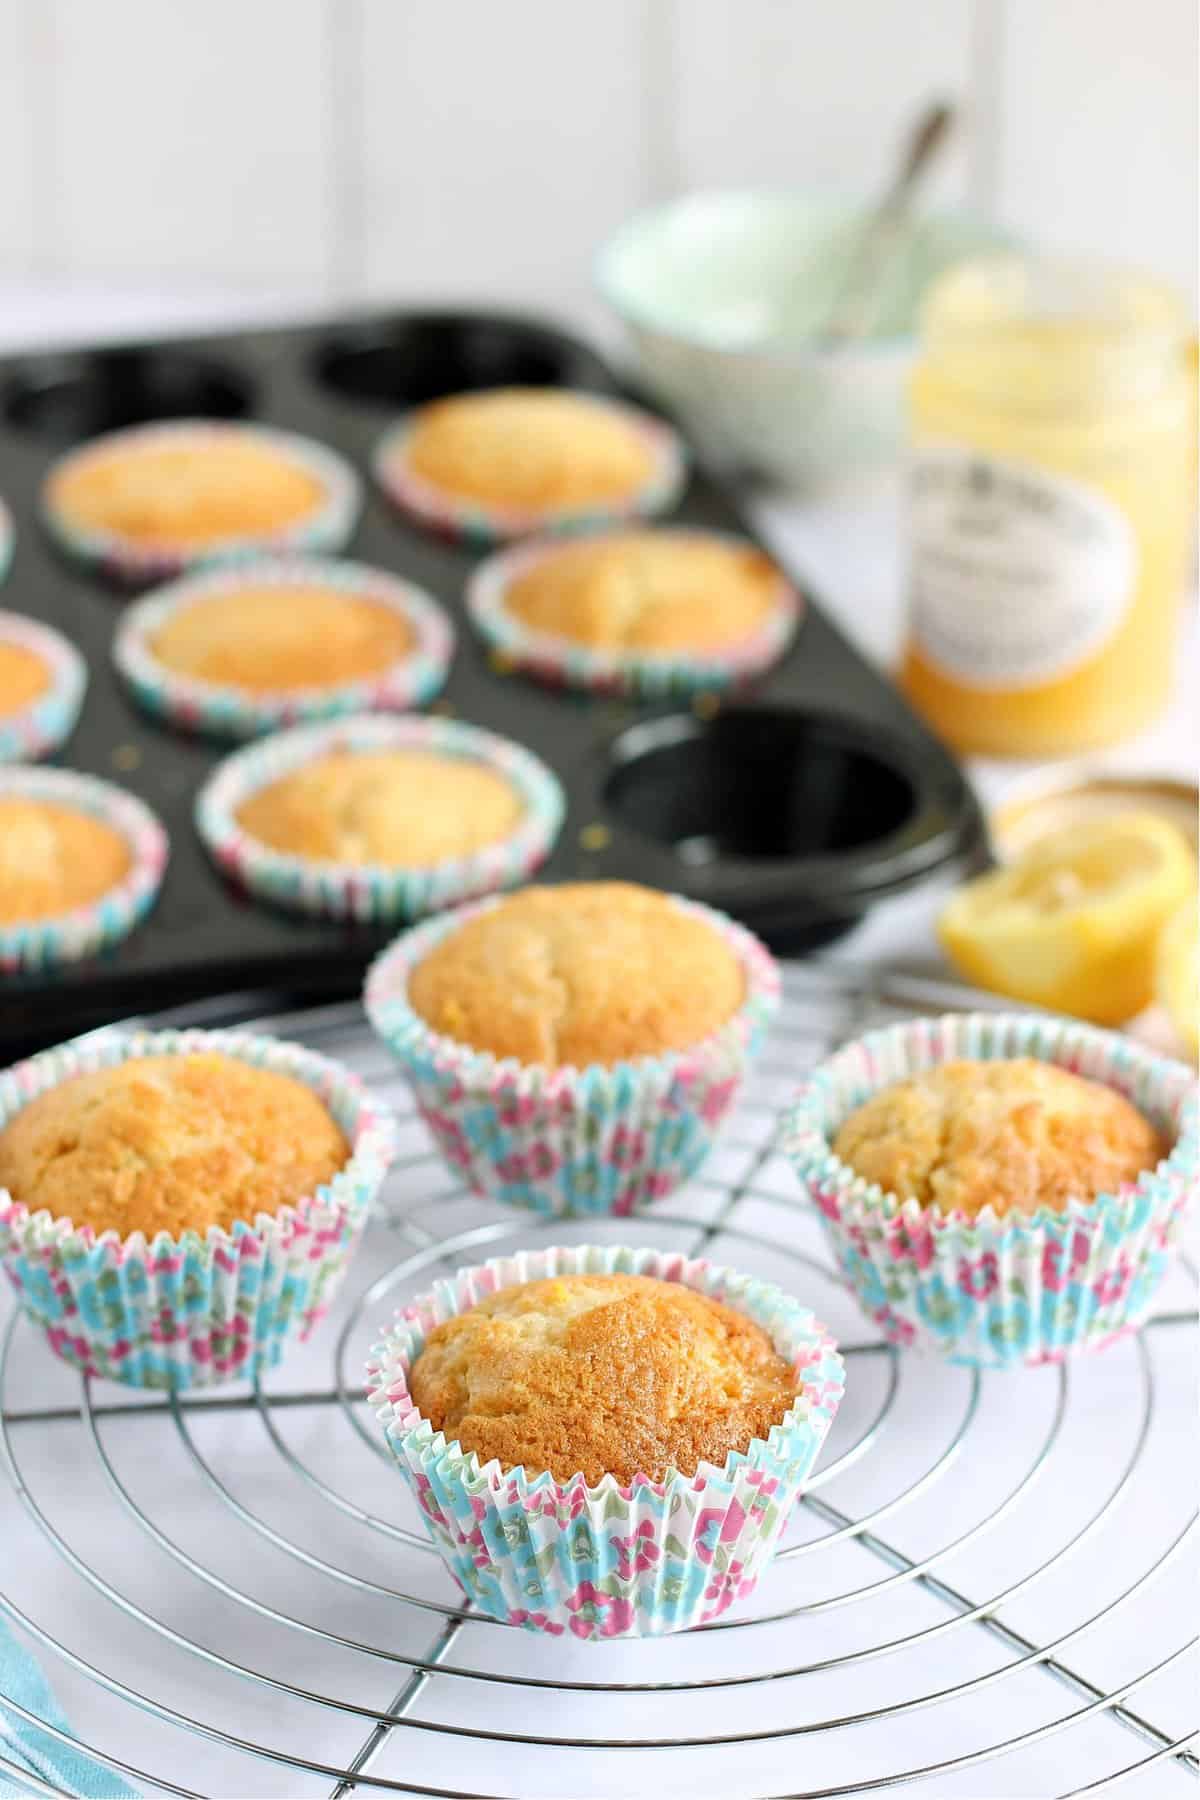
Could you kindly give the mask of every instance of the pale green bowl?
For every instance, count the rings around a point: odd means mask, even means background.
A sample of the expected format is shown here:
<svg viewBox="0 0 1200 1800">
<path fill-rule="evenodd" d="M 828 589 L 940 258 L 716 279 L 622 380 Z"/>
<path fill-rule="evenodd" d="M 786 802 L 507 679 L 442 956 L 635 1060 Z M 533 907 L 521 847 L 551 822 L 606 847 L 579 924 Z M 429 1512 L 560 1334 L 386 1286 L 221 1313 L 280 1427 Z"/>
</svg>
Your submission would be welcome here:
<svg viewBox="0 0 1200 1800">
<path fill-rule="evenodd" d="M 861 216 L 846 202 L 790 192 L 715 192 L 694 195 L 632 218 L 601 251 L 597 267 L 597 284 L 630 330 L 647 382 L 712 459 L 792 485 L 808 486 L 895 463 L 905 438 L 904 389 L 913 359 L 919 306 L 929 283 L 955 261 L 1006 242 L 992 227 L 964 217 L 930 216 L 913 220 L 889 263 L 870 337 L 833 349 L 816 341 L 840 287 Z"/>
</svg>

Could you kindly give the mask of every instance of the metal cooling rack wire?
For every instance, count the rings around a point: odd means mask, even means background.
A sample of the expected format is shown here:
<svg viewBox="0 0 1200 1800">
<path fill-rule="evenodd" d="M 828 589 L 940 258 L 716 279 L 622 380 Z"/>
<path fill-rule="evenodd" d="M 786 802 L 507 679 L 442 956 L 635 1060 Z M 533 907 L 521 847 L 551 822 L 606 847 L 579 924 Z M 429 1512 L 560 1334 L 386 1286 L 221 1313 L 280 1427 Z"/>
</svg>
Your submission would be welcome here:
<svg viewBox="0 0 1200 1800">
<path fill-rule="evenodd" d="M 1138 1339 L 1139 1409 L 1133 1448 L 1111 1487 L 1071 1539 L 1004 1589 L 977 1600 L 935 1574 L 939 1563 L 995 1526 L 1053 1465 L 1070 1396 L 1070 1366 L 1059 1367 L 1053 1416 L 1031 1461 L 980 1521 L 917 1561 L 879 1534 L 881 1523 L 933 1487 L 968 1443 L 986 1377 L 973 1373 L 963 1409 L 944 1447 L 909 1485 L 858 1518 L 843 1512 L 818 1491 L 854 1462 L 886 1451 L 886 1434 L 902 1380 L 903 1359 L 888 1345 L 872 1342 L 843 1346 L 849 1358 L 883 1358 L 888 1368 L 882 1401 L 854 1443 L 817 1473 L 801 1503 L 829 1530 L 780 1552 L 779 1562 L 815 1555 L 851 1538 L 889 1571 L 873 1583 L 753 1618 L 716 1621 L 704 1631 L 754 1631 L 767 1624 L 842 1607 L 912 1582 L 947 1608 L 950 1616 L 925 1628 L 815 1662 L 691 1680 L 648 1682 L 566 1681 L 506 1674 L 453 1660 L 465 1622 L 498 1627 L 468 1610 L 367 1580 L 294 1543 L 236 1498 L 203 1456 L 188 1421 L 215 1410 L 253 1411 L 271 1448 L 309 1499 L 422 1556 L 436 1554 L 424 1536 L 374 1516 L 329 1484 L 287 1446 L 275 1415 L 297 1405 L 337 1407 L 375 1456 L 388 1454 L 361 1418 L 362 1389 L 347 1379 L 348 1346 L 361 1317 L 397 1287 L 435 1265 L 453 1269 L 468 1255 L 555 1227 L 517 1215 L 439 1238 L 413 1216 L 400 1215 L 391 1224 L 412 1250 L 359 1296 L 334 1345 L 332 1384 L 326 1389 L 274 1397 L 263 1392 L 97 1405 L 90 1382 L 81 1379 L 79 1408 L 0 1409 L 0 1453 L 17 1498 L 60 1557 L 105 1600 L 151 1635 L 254 1687 L 365 1722 L 367 1731 L 356 1754 L 341 1768 L 252 1740 L 144 1697 L 86 1660 L 0 1594 L 0 1607 L 38 1643 L 125 1704 L 240 1753 L 332 1781 L 332 1797 L 367 1789 L 469 1800 L 464 1792 L 373 1775 L 371 1766 L 394 1731 L 411 1730 L 513 1746 L 655 1751 L 800 1738 L 899 1717 L 1000 1683 L 1016 1672 L 1038 1667 L 1083 1704 L 1037 1727 L 935 1762 L 856 1783 L 807 1790 L 787 1800 L 833 1800 L 971 1767 L 1028 1746 L 1102 1713 L 1149 1751 L 1072 1794 L 1104 1791 L 1168 1760 L 1193 1779 L 1200 1771 L 1192 1746 L 1200 1732 L 1173 1737 L 1125 1703 L 1137 1690 L 1187 1655 L 1195 1640 L 1170 1648 L 1117 1687 L 1101 1688 L 1062 1658 L 1062 1650 L 1172 1567 L 1194 1527 L 1194 1518 L 1115 1599 L 1047 1641 L 1036 1642 L 994 1616 L 999 1609 L 1073 1555 L 1127 1497 L 1155 1416 L 1155 1342 L 1193 1319 L 1190 1313 L 1163 1314 Z M 980 1675 L 890 1705 L 799 1724 L 782 1723 L 746 1732 L 651 1737 L 533 1736 L 410 1717 L 416 1702 L 436 1678 L 566 1694 L 691 1693 L 787 1681 L 840 1669 L 939 1640 L 968 1625 L 983 1630 L 1014 1656 Z M 76 1421 L 131 1526 L 230 1605 L 305 1636 L 402 1669 L 404 1681 L 384 1710 L 297 1686 L 197 1643 L 147 1611 L 88 1565 L 40 1508 L 20 1470 L 19 1433 Z M 104 1441 L 104 1421 L 134 1415 L 153 1429 L 172 1428 L 215 1502 L 314 1575 L 435 1615 L 438 1631 L 423 1655 L 407 1655 L 328 1631 L 311 1620 L 272 1608 L 205 1567 L 140 1507 L 123 1483 Z M 733 1217 L 742 1200 L 766 1201 L 786 1218 L 791 1203 L 757 1184 L 775 1147 L 771 1131 L 758 1141 L 741 1180 L 725 1188 L 715 1216 L 704 1225 L 655 1209 L 663 1225 L 690 1228 L 696 1255 L 720 1234 L 770 1251 L 827 1279 L 830 1271 L 770 1232 L 741 1229 Z M 801 997 L 835 999 L 843 1015 L 822 1029 L 782 1021 L 780 1036 L 822 1053 L 829 1038 L 858 1030 L 879 999 L 868 983 L 817 978 L 807 969 Z M 354 1059 L 372 1054 L 356 1008 L 330 1007 L 265 1023 Z M 195 1800 L 193 1791 L 89 1744 L 83 1748 L 136 1783 Z M 0 1398 L 5 1392 L 19 1321 L 15 1313 L 0 1344 Z M 430 1150 L 410 1159 L 410 1167 L 436 1161 Z M 56 1791 L 23 1775 L 34 1793 Z"/>
</svg>

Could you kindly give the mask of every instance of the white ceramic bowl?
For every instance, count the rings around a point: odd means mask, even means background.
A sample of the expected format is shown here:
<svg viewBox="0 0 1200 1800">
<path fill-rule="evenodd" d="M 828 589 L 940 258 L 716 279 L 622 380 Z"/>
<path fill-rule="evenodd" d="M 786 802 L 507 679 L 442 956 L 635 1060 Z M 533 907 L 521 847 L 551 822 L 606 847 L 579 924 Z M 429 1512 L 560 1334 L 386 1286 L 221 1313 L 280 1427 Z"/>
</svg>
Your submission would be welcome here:
<svg viewBox="0 0 1200 1800">
<path fill-rule="evenodd" d="M 828 315 L 856 238 L 859 214 L 843 202 L 788 192 L 715 192 L 697 194 L 632 218 L 600 252 L 597 284 L 630 330 L 648 383 L 712 460 L 792 485 L 808 486 L 894 463 L 904 440 L 904 390 L 915 351 L 916 318 L 925 288 L 950 264 L 1000 241 L 991 228 L 964 218 L 925 216 L 907 227 L 883 286 L 872 334 L 858 344 L 823 349 L 814 341 Z"/>
</svg>

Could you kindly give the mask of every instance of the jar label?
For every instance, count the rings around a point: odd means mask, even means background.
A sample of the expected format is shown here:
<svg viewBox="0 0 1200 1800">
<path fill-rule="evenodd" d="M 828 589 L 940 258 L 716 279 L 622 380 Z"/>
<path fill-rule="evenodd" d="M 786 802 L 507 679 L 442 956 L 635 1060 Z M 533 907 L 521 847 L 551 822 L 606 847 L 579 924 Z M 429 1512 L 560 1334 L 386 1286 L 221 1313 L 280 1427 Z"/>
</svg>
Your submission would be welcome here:
<svg viewBox="0 0 1200 1800">
<path fill-rule="evenodd" d="M 909 475 L 911 632 L 922 653 L 942 670 L 973 686 L 1010 689 L 1042 685 L 1087 662 L 1113 637 L 1132 600 L 1138 558 L 1132 530 L 1120 508 L 1086 485 L 1032 466 L 948 446 L 916 451 Z"/>
</svg>

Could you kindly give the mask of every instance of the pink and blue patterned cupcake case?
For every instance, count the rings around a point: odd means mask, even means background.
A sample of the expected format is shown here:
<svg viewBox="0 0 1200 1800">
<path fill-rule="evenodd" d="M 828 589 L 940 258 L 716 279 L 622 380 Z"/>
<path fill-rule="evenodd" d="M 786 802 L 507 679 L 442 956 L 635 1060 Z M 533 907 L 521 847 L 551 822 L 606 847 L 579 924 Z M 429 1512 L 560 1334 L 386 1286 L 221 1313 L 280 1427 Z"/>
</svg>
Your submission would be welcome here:
<svg viewBox="0 0 1200 1800">
<path fill-rule="evenodd" d="M 783 1145 L 824 1225 L 842 1273 L 863 1309 L 890 1341 L 985 1369 L 1040 1363 L 1103 1347 L 1144 1320 L 1168 1265 L 1171 1246 L 1197 1191 L 1197 1088 L 1192 1071 L 1143 1050 L 1128 1039 L 1071 1021 L 1027 1015 L 979 1014 L 910 1022 L 857 1039 L 814 1073 L 787 1116 Z M 847 1114 L 877 1091 L 918 1071 L 955 1058 L 986 1059 L 1036 1057 L 1117 1089 L 1145 1114 L 1173 1146 L 1163 1162 L 1117 1192 L 1026 1217 L 998 1216 L 986 1207 L 976 1219 L 897 1199 L 856 1175 L 832 1153 L 831 1141 Z"/>
<path fill-rule="evenodd" d="M 780 572 L 773 606 L 760 626 L 745 638 L 708 651 L 641 652 L 598 649 L 549 632 L 531 629 L 508 610 L 507 597 L 514 582 L 562 548 L 557 542 L 540 540 L 497 553 L 478 566 L 467 587 L 467 609 L 499 672 L 522 671 L 547 684 L 648 700 L 739 689 L 775 663 L 783 655 L 796 631 L 803 610 L 799 595 Z M 738 541 L 729 534 L 674 528 L 662 536 Z"/>
<path fill-rule="evenodd" d="M 59 748 L 69 737 L 77 721 L 87 686 L 87 666 L 75 647 L 57 630 L 18 613 L 0 611 L 0 643 L 16 644 L 38 657 L 47 669 L 50 684 L 26 706 L 15 712 L 0 716 L 0 764 L 34 760 Z"/>
<path fill-rule="evenodd" d="M 222 760 L 197 797 L 195 816 L 198 833 L 221 870 L 248 892 L 290 911 L 376 923 L 398 923 L 522 882 L 542 864 L 556 839 L 566 809 L 562 788 L 547 766 L 523 746 L 478 727 L 436 717 L 387 717 L 380 714 L 276 733 Z M 482 763 L 507 779 L 522 803 L 523 812 L 510 835 L 477 851 L 424 868 L 329 863 L 273 850 L 248 834 L 237 821 L 237 810 L 251 793 L 326 753 L 342 749 L 426 751 Z"/>
<path fill-rule="evenodd" d="M 446 1566 L 469 1598 L 489 1617 L 532 1630 L 590 1641 L 666 1634 L 711 1621 L 754 1589 L 830 1428 L 844 1389 L 843 1365 L 832 1341 L 810 1311 L 770 1284 L 673 1253 L 608 1246 L 574 1246 L 524 1252 L 461 1271 L 403 1310 L 368 1364 L 368 1387 L 384 1433 Z M 485 1463 L 439 1432 L 417 1411 L 408 1389 L 407 1376 L 432 1327 L 502 1288 L 543 1277 L 578 1273 L 634 1273 L 685 1283 L 761 1323 L 803 1382 L 796 1402 L 769 1434 L 717 1467 L 704 1463 L 689 1477 L 676 1472 L 655 1483 L 641 1476 L 622 1488 L 611 1475 L 589 1488 L 582 1475 L 562 1484 L 547 1474 Z"/>
<path fill-rule="evenodd" d="M 615 1064 L 546 1069 L 480 1052 L 435 1031 L 408 1004 L 409 975 L 440 939 L 481 908 L 463 908 L 408 933 L 382 953 L 369 972 L 363 999 L 369 1019 L 397 1056 L 414 1091 L 419 1109 L 449 1166 L 480 1194 L 548 1216 L 627 1215 L 679 1187 L 704 1161 L 762 1043 L 779 998 L 779 973 L 767 950 L 744 927 L 700 904 L 675 896 L 676 905 L 710 923 L 734 950 L 745 972 L 746 992 L 742 1008 L 707 1038 L 689 1049 Z"/>
<path fill-rule="evenodd" d="M 107 951 L 128 935 L 153 907 L 168 861 L 168 835 L 156 816 L 137 797 L 106 781 L 65 769 L 16 766 L 0 767 L 0 799 L 9 794 L 75 808 L 102 821 L 124 837 L 130 849 L 130 866 L 119 882 L 99 899 L 56 916 L 0 926 L 0 975 L 45 971 Z"/>
<path fill-rule="evenodd" d="M 0 1261 L 27 1316 L 43 1330 L 54 1352 L 84 1373 L 147 1389 L 200 1388 L 237 1378 L 255 1379 L 279 1361 L 289 1338 L 306 1338 L 328 1308 L 363 1229 L 371 1203 L 394 1153 L 392 1116 L 370 1099 L 357 1077 L 322 1056 L 276 1040 L 239 1033 L 194 1031 L 95 1035 L 38 1055 L 0 1075 L 0 1129 L 29 1101 L 73 1075 L 144 1056 L 216 1051 L 304 1081 L 326 1104 L 351 1144 L 351 1158 L 326 1186 L 296 1205 L 225 1230 L 157 1236 L 101 1234 L 44 1211 L 32 1214 L 0 1187 Z"/>
<path fill-rule="evenodd" d="M 424 706 L 443 686 L 454 650 L 454 631 L 446 612 L 422 590 L 392 574 L 349 561 L 300 558 L 257 561 L 189 576 L 155 591 L 126 610 L 113 643 L 114 662 L 137 702 L 149 713 L 187 730 L 217 738 L 247 739 L 281 728 L 375 710 L 398 711 Z M 397 613 L 411 628 L 416 641 L 407 653 L 379 675 L 337 685 L 251 693 L 239 687 L 176 673 L 158 662 L 152 647 L 153 635 L 173 613 L 190 605 L 250 586 L 265 588 L 315 587 L 373 601 Z"/>
</svg>

